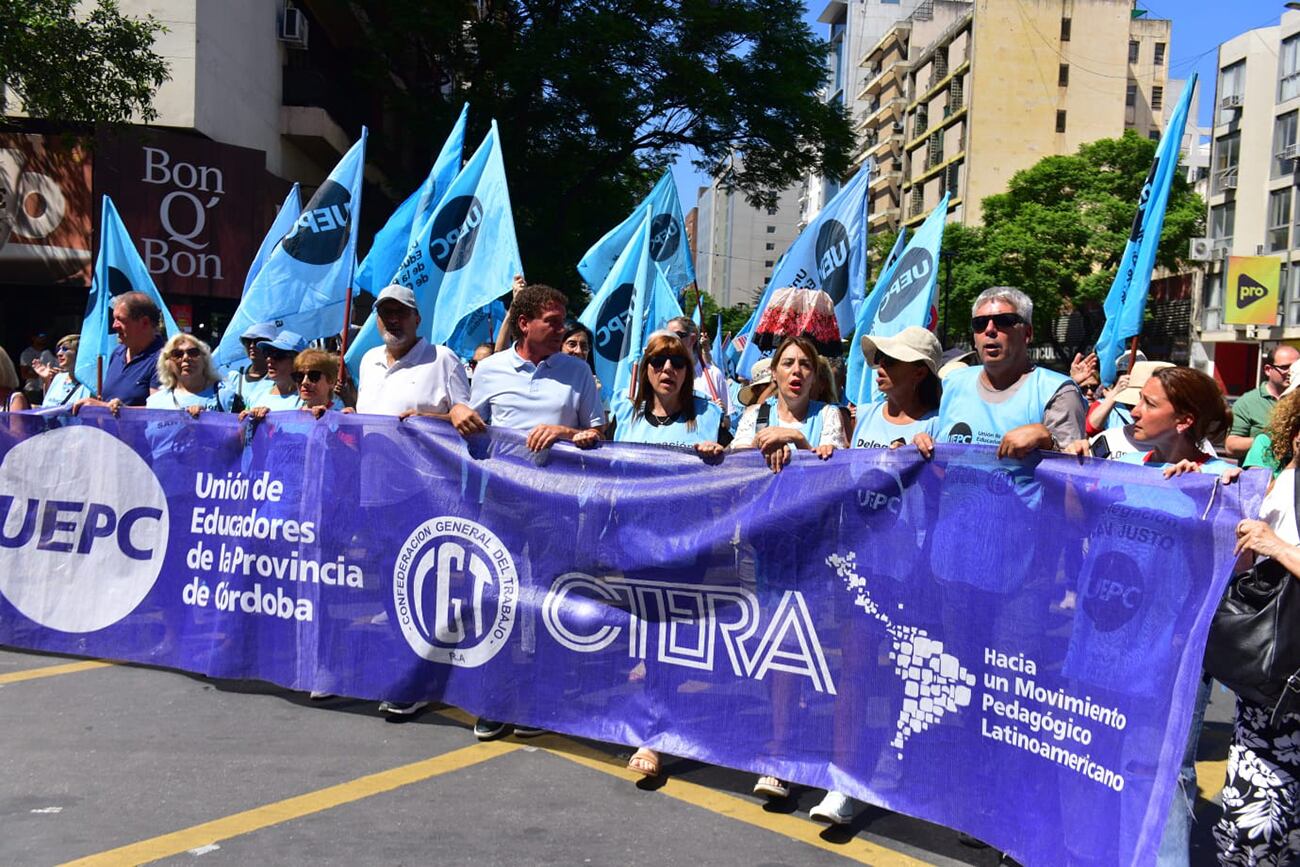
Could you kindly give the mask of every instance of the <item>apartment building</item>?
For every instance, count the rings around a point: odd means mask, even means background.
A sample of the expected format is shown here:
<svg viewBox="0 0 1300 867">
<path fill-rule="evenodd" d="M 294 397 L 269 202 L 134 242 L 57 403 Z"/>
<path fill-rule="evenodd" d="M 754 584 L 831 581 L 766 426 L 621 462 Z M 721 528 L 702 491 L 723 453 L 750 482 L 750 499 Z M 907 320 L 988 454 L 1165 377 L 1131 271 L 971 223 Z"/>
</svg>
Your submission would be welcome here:
<svg viewBox="0 0 1300 867">
<path fill-rule="evenodd" d="M 1207 228 L 1212 251 L 1194 320 L 1194 351 L 1215 368 L 1232 393 L 1241 393 L 1258 382 L 1261 341 L 1300 341 L 1300 210 L 1294 200 L 1300 152 L 1297 148 L 1297 116 L 1300 111 L 1300 11 L 1286 11 L 1277 25 L 1248 31 L 1219 45 L 1207 207 Z M 1227 256 L 1270 255 L 1280 257 L 1282 299 L 1274 326 L 1234 326 L 1224 324 Z"/>
<path fill-rule="evenodd" d="M 779 259 L 798 236 L 800 229 L 800 189 L 784 190 L 775 207 L 754 209 L 743 197 L 715 181 L 699 190 L 696 210 L 695 253 L 697 285 L 722 308 L 741 303 L 754 304 L 761 295 Z"/>
</svg>

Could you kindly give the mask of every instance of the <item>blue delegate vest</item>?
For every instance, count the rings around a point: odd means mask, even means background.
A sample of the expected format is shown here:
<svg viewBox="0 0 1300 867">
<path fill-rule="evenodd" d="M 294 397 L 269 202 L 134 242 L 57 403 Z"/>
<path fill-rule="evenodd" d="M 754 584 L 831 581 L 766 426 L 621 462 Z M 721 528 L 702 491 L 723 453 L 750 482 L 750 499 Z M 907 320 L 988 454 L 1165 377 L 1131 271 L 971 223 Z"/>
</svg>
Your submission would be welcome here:
<svg viewBox="0 0 1300 867">
<path fill-rule="evenodd" d="M 945 380 L 939 413 L 936 441 L 975 444 L 998 445 L 1007 432 L 1023 425 L 1041 423 L 1047 404 L 1064 383 L 1071 381 L 1069 377 L 1042 367 L 1035 367 L 1010 398 L 999 404 L 988 403 L 979 395 L 978 378 L 982 372 L 982 366 L 975 366 L 954 372 Z"/>
<path fill-rule="evenodd" d="M 722 418 L 721 409 L 711 401 L 698 395 L 694 395 L 695 421 L 694 430 L 688 429 L 685 420 L 666 425 L 654 425 L 643 416 L 634 414 L 633 405 L 624 395 L 613 402 L 612 410 L 616 423 L 614 441 L 619 442 L 665 445 L 689 448 L 701 442 L 716 442 Z"/>
</svg>

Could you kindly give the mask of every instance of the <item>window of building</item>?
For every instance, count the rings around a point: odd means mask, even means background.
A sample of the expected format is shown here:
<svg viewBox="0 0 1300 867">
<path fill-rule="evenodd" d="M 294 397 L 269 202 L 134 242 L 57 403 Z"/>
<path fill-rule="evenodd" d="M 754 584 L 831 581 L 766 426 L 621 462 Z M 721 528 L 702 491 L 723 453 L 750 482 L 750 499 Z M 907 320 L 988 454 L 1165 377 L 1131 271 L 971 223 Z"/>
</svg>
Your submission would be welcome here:
<svg viewBox="0 0 1300 867">
<path fill-rule="evenodd" d="M 769 216 L 773 216 L 777 214 L 778 209 L 775 207 L 767 207 L 767 213 Z"/>
<path fill-rule="evenodd" d="M 1058 86 L 1065 87 L 1069 84 L 1069 64 L 1060 64 L 1058 76 Z"/>
<path fill-rule="evenodd" d="M 1279 85 L 1278 102 L 1283 101 L 1300 96 L 1300 33 L 1283 41 L 1279 55 Z"/>
<path fill-rule="evenodd" d="M 833 95 L 831 101 L 840 101 L 843 97 L 845 78 L 845 70 L 847 54 L 844 46 L 845 24 L 832 24 L 830 37 L 831 91 Z"/>
<path fill-rule="evenodd" d="M 1058 110 L 1056 113 L 1056 133 L 1064 133 L 1066 130 L 1066 110 Z"/>
<path fill-rule="evenodd" d="M 775 247 L 774 242 L 765 242 L 765 250 L 770 251 L 774 251 Z"/>
<path fill-rule="evenodd" d="M 1061 24 L 1060 38 L 1062 42 L 1066 42 L 1070 41 L 1071 35 L 1071 19 L 1067 17 L 1062 17 Z"/>
<path fill-rule="evenodd" d="M 772 268 L 774 265 L 774 260 L 764 260 L 764 268 Z"/>
<path fill-rule="evenodd" d="M 1289 233 L 1291 218 L 1291 188 L 1272 191 L 1269 196 L 1268 207 L 1268 219 L 1267 248 L 1268 252 L 1275 252 L 1285 250 L 1289 247 Z"/>
<path fill-rule="evenodd" d="M 1233 64 L 1220 70 L 1218 92 L 1220 103 L 1216 124 L 1221 125 L 1229 123 L 1237 116 L 1234 109 L 1229 107 L 1234 100 L 1240 104 L 1244 94 L 1245 60 Z"/>
<path fill-rule="evenodd" d="M 772 225 L 766 225 L 766 233 L 770 234 L 774 234 L 776 230 L 776 227 Z"/>
<path fill-rule="evenodd" d="M 1162 109 L 1163 103 L 1163 87 L 1159 86 L 1155 86 L 1152 88 L 1151 99 L 1151 107 L 1152 111 L 1158 111 Z"/>
<path fill-rule="evenodd" d="M 1149 140 L 1158 142 L 1161 137 L 1161 133 L 1159 129 L 1153 129 L 1148 130 L 1148 136 Z"/>
<path fill-rule="evenodd" d="M 1166 48 L 1166 43 L 1160 42 L 1156 42 L 1154 46 L 1154 66 L 1161 66 L 1164 64 Z"/>
<path fill-rule="evenodd" d="M 1228 189 L 1235 189 L 1239 159 L 1240 139 L 1240 133 L 1234 133 L 1219 139 L 1215 141 L 1213 162 L 1214 170 L 1212 193 L 1221 193 Z"/>
<path fill-rule="evenodd" d="M 1128 62 L 1132 64 L 1137 64 L 1139 57 L 1139 42 L 1134 40 L 1130 40 L 1128 48 Z"/>
<path fill-rule="evenodd" d="M 1137 94 L 1137 87 L 1136 83 L 1131 82 L 1127 85 L 1126 94 L 1126 107 L 1133 108 L 1136 106 Z"/>
<path fill-rule="evenodd" d="M 1276 118 L 1273 142 L 1273 155 L 1271 177 L 1275 179 L 1294 173 L 1296 166 L 1296 160 L 1288 155 L 1294 152 L 1297 141 L 1297 112 L 1291 112 Z"/>
<path fill-rule="evenodd" d="M 1224 205 L 1211 207 L 1210 212 L 1210 235 L 1213 241 L 1220 242 L 1218 246 L 1230 247 L 1233 235 L 1235 220 L 1235 201 L 1225 203 Z"/>
</svg>

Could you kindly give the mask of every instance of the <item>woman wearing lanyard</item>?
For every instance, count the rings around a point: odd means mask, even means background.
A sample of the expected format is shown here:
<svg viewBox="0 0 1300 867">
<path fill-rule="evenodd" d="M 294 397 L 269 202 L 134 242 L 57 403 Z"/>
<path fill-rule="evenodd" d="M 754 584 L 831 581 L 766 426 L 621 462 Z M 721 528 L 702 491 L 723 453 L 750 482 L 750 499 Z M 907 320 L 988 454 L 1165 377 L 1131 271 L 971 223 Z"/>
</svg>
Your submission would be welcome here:
<svg viewBox="0 0 1300 867">
<path fill-rule="evenodd" d="M 942 386 L 937 373 L 942 355 L 939 341 L 928 329 L 912 326 L 891 337 L 867 335 L 861 341 L 864 356 L 875 370 L 876 388 L 886 399 L 858 407 L 857 422 L 851 441 L 854 448 L 891 448 L 911 442 L 914 435 L 920 432 L 934 434 Z"/>
<path fill-rule="evenodd" d="M 730 449 L 756 448 L 762 451 L 770 468 L 777 473 L 787 464 L 796 449 L 812 450 L 823 460 L 828 459 L 836 448 L 848 447 L 840 411 L 834 400 L 833 384 L 824 381 L 820 373 L 820 355 L 811 341 L 801 335 L 784 338 L 773 355 L 771 368 L 773 384 L 765 395 L 742 415 Z"/>
<path fill-rule="evenodd" d="M 293 382 L 294 361 L 298 354 L 307 348 L 307 341 L 295 332 L 285 330 L 280 332 L 273 340 L 260 342 L 258 346 L 266 356 L 267 376 L 272 382 L 271 387 L 257 397 L 249 408 L 240 414 L 241 420 L 250 416 L 256 419 L 264 418 L 268 411 L 303 409 L 303 402 L 299 396 L 297 385 Z"/>
<path fill-rule="evenodd" d="M 615 442 L 639 443 L 692 449 L 703 457 L 717 457 L 723 453 L 723 447 L 716 441 L 722 428 L 723 419 L 719 406 L 694 394 L 693 367 L 691 356 L 680 338 L 670 332 L 658 331 L 649 336 L 637 377 L 638 385 L 635 399 L 629 399 L 624 391 L 613 395 L 611 409 L 616 423 Z M 628 769 L 647 777 L 657 777 L 660 771 L 660 758 L 656 750 L 641 746 L 629 760 Z M 646 677 L 645 666 L 638 666 L 634 673 L 641 678 Z"/>
<path fill-rule="evenodd" d="M 146 399 L 145 409 L 183 409 L 196 416 L 203 410 L 226 411 L 217 389 L 221 381 L 206 344 L 189 334 L 179 333 L 169 339 L 158 356 L 157 367 L 161 388 Z M 110 401 L 110 410 L 116 411 L 114 404 L 121 408 L 121 400 Z"/>
</svg>

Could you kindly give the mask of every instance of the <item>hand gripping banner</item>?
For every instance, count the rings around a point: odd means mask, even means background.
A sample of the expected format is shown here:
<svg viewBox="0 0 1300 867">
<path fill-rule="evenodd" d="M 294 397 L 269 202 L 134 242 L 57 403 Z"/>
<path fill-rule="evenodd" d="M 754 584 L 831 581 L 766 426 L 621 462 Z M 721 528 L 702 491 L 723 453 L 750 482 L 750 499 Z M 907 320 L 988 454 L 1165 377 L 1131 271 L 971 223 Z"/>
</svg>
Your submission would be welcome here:
<svg viewBox="0 0 1300 867">
<path fill-rule="evenodd" d="M 990 447 L 941 446 L 929 463 L 910 450 L 840 451 L 824 462 L 803 451 L 776 476 L 750 451 L 708 465 L 692 453 L 628 444 L 528 453 L 518 432 L 496 432 L 465 442 L 441 422 L 330 414 L 317 423 L 302 413 L 274 413 L 251 432 L 229 415 L 87 410 L 80 419 L 58 412 L 0 416 L 0 643 L 28 648 L 129 660 L 365 698 L 438 699 L 486 716 L 669 753 L 827 788 L 973 834 L 1028 864 L 1129 865 L 1154 859 L 1187 734 L 1208 623 L 1232 567 L 1234 525 L 1257 509 L 1263 485 L 1257 471 L 1226 487 L 1207 474 L 1166 481 L 1145 467 L 1051 455 L 1024 463 L 999 461 Z"/>
</svg>

